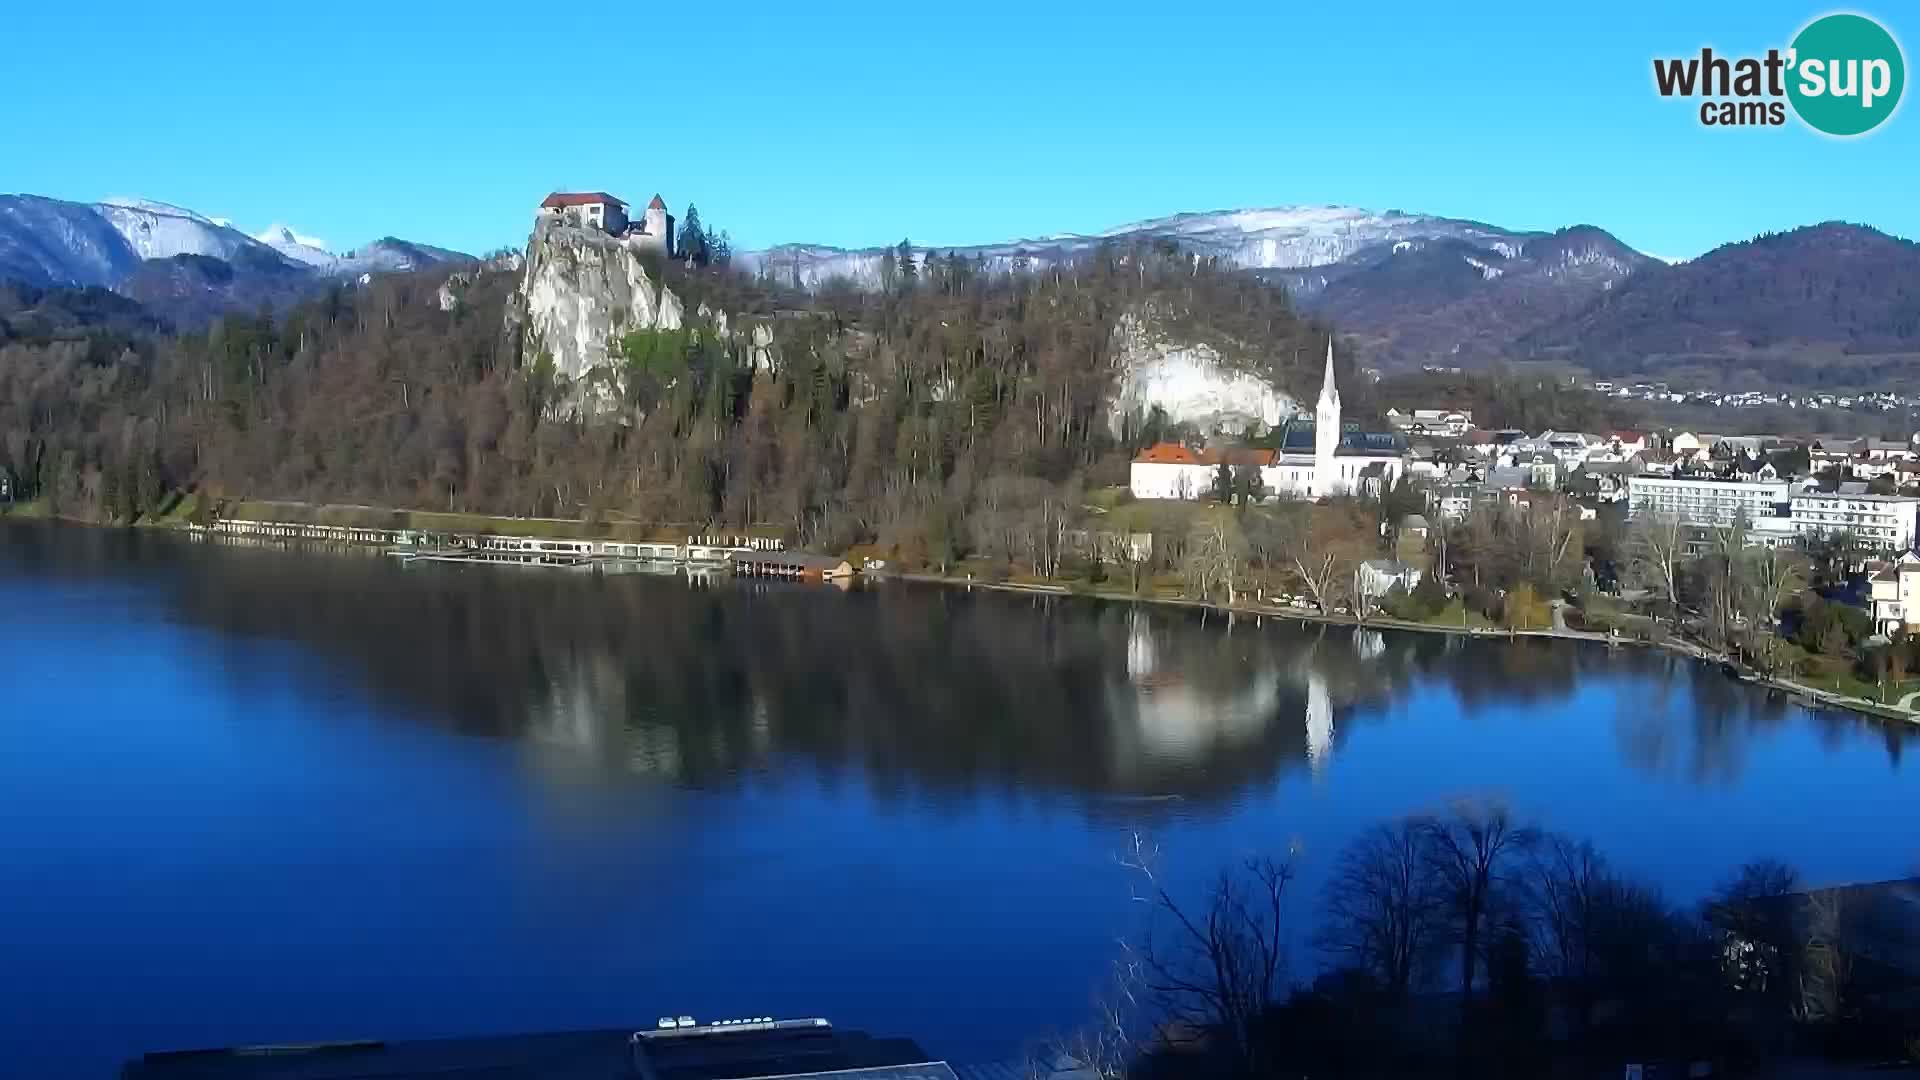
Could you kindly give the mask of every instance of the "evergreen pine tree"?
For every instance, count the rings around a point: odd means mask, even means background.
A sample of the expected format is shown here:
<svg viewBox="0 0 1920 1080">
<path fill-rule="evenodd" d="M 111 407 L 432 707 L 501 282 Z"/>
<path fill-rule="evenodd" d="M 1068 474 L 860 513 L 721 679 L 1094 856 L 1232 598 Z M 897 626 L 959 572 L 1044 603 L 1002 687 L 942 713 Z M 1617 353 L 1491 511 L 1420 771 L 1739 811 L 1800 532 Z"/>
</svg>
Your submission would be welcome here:
<svg viewBox="0 0 1920 1080">
<path fill-rule="evenodd" d="M 682 258 L 692 263 L 704 265 L 708 258 L 708 243 L 695 205 L 690 202 L 679 228 L 679 252 Z"/>
<path fill-rule="evenodd" d="M 912 290 L 916 283 L 918 275 L 918 269 L 915 262 L 912 248 L 909 241 L 903 238 L 897 246 L 896 255 L 902 290 Z"/>
</svg>

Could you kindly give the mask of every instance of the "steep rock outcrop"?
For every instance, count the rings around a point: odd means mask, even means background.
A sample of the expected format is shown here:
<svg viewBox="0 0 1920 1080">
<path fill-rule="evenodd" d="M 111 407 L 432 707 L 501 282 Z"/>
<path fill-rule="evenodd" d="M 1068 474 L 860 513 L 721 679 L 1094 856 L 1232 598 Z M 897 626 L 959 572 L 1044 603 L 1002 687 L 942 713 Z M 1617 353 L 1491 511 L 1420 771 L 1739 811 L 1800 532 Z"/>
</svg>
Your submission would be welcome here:
<svg viewBox="0 0 1920 1080">
<path fill-rule="evenodd" d="M 1115 377 L 1108 415 L 1112 431 L 1119 436 L 1128 417 L 1147 414 L 1157 404 L 1174 423 L 1190 422 L 1204 431 L 1245 432 L 1276 425 L 1299 410 L 1298 402 L 1257 373 L 1230 361 L 1218 348 L 1205 342 L 1172 340 L 1154 328 L 1151 320 L 1131 313 L 1118 319 L 1113 334 Z"/>
<path fill-rule="evenodd" d="M 510 310 L 508 332 L 521 335 L 528 357 L 546 355 L 558 373 L 577 381 L 617 357 L 622 337 L 637 330 L 680 329 L 684 315 L 680 301 L 671 291 L 656 285 L 638 248 L 602 232 L 545 218 L 537 222 L 526 251 L 518 311 Z"/>
</svg>

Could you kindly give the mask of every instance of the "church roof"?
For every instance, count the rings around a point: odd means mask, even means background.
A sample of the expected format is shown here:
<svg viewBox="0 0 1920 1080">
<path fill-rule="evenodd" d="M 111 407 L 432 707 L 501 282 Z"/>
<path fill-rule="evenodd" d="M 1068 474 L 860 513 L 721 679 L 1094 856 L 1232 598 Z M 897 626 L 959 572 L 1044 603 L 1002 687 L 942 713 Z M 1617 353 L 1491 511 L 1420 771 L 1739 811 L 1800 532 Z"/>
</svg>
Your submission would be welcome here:
<svg viewBox="0 0 1920 1080">
<path fill-rule="evenodd" d="M 660 195 L 656 193 L 648 204 L 647 209 L 656 209 L 663 210 L 667 209 L 666 205 Z"/>
<path fill-rule="evenodd" d="M 1404 436 L 1394 432 L 1368 432 L 1355 429 L 1343 430 L 1335 451 L 1336 455 L 1368 455 L 1397 456 L 1406 453 L 1407 444 Z M 1316 452 L 1316 423 L 1303 415 L 1291 419 L 1279 435 L 1278 449 L 1284 454 L 1312 454 Z"/>
<path fill-rule="evenodd" d="M 604 192 L 553 192 L 540 204 L 544 208 L 552 208 L 557 209 L 574 206 L 597 204 L 612 204 L 626 207 L 626 202 Z"/>
</svg>

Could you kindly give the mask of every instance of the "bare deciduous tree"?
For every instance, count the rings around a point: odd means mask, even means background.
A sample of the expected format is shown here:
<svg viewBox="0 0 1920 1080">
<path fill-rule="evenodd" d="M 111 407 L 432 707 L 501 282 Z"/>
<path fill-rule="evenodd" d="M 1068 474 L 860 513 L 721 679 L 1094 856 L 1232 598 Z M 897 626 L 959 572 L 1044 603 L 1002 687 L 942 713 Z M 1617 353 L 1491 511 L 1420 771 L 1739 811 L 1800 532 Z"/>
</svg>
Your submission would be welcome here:
<svg viewBox="0 0 1920 1080">
<path fill-rule="evenodd" d="M 1462 1010 L 1470 1010 L 1483 940 L 1496 889 L 1505 882 L 1511 857 L 1529 848 L 1537 837 L 1534 829 L 1514 824 L 1504 806 L 1465 802 L 1456 804 L 1445 815 L 1428 817 L 1421 824 L 1432 883 L 1460 950 Z"/>
<path fill-rule="evenodd" d="M 1203 911 L 1190 912 L 1168 893 L 1158 873 L 1159 852 L 1136 834 L 1121 862 L 1138 876 L 1134 899 L 1151 907 L 1152 922 L 1138 951 L 1145 989 L 1168 1022 L 1162 1036 L 1175 1040 L 1209 1033 L 1225 1039 L 1237 1060 L 1252 1075 L 1263 1075 L 1258 1042 L 1254 1037 L 1255 1022 L 1279 1000 L 1284 959 L 1283 900 L 1294 873 L 1290 862 L 1261 857 L 1250 858 L 1237 870 L 1223 871 L 1211 890 Z"/>
<path fill-rule="evenodd" d="M 1634 517 L 1628 534 L 1628 576 L 1637 586 L 1651 590 L 1665 602 L 1673 616 L 1677 621 L 1681 578 L 1685 563 L 1686 528 L 1677 514 L 1649 513 Z"/>
<path fill-rule="evenodd" d="M 1246 559 L 1246 545 L 1233 518 L 1224 514 L 1216 514 L 1196 526 L 1190 535 L 1182 571 L 1189 585 L 1200 598 L 1207 598 L 1223 587 L 1230 606 L 1236 599 L 1235 577 L 1243 569 Z"/>
<path fill-rule="evenodd" d="M 1325 891 L 1325 922 L 1316 938 L 1322 949 L 1371 975 L 1396 998 L 1404 996 L 1417 985 L 1418 964 L 1429 954 L 1439 927 L 1437 906 L 1428 872 L 1427 833 L 1420 822 L 1406 821 L 1372 827 L 1341 852 Z"/>
</svg>

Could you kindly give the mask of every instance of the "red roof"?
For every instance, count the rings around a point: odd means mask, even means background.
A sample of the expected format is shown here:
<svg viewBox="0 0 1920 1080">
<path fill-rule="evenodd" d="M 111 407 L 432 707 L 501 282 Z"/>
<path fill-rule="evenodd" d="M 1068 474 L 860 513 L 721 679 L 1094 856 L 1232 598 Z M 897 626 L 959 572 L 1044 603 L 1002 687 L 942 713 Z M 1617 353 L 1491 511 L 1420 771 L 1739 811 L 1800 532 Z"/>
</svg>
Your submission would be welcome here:
<svg viewBox="0 0 1920 1080">
<path fill-rule="evenodd" d="M 1610 437 L 1622 443 L 1631 443 L 1643 441 L 1644 437 L 1640 432 L 1621 430 L 1609 432 Z"/>
<path fill-rule="evenodd" d="M 1268 449 L 1241 448 L 1209 449 L 1197 454 L 1189 448 L 1175 443 L 1161 442 L 1147 448 L 1133 459 L 1135 463 L 1198 465 L 1214 466 L 1224 462 L 1230 465 L 1250 465 L 1267 466 L 1273 464 L 1276 456 L 1275 451 Z"/>
<path fill-rule="evenodd" d="M 604 192 L 581 192 L 577 193 L 553 192 L 542 202 L 541 207 L 558 209 L 567 207 L 594 204 L 613 204 L 623 207 L 627 205 L 624 201 Z"/>
<path fill-rule="evenodd" d="M 1223 450 L 1209 449 L 1199 456 L 1201 464 L 1216 465 L 1223 462 L 1232 466 L 1247 465 L 1268 466 L 1274 464 L 1275 452 L 1270 449 L 1228 448 Z"/>
<path fill-rule="evenodd" d="M 666 205 L 659 194 L 656 194 L 649 203 L 647 208 L 651 210 L 656 209 L 663 210 L 667 209 Z"/>
<path fill-rule="evenodd" d="M 1191 450 L 1184 446 L 1176 443 L 1161 442 L 1147 448 L 1134 459 L 1135 463 L 1192 464 L 1199 464 L 1199 459 Z"/>
</svg>

